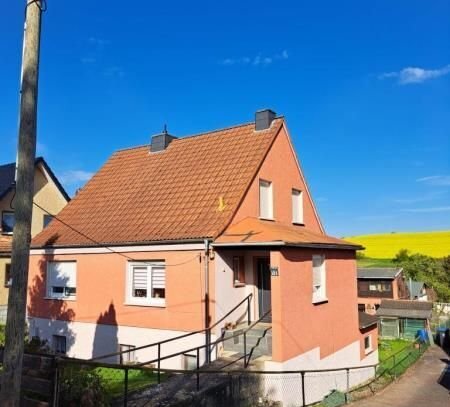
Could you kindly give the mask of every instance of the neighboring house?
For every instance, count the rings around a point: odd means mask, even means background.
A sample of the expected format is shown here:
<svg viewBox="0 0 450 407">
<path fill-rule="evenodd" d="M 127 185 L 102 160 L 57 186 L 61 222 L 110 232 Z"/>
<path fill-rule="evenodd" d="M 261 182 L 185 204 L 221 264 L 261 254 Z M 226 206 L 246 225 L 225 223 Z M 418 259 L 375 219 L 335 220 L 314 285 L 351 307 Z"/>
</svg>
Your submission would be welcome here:
<svg viewBox="0 0 450 407">
<path fill-rule="evenodd" d="M 119 350 L 128 350 L 211 326 L 250 294 L 250 315 L 254 322 L 263 317 L 272 328 L 272 348 L 263 368 L 272 370 L 317 369 L 362 366 L 378 363 L 377 328 L 375 323 L 361 324 L 357 310 L 356 253 L 360 246 L 325 235 L 323 228 L 298 161 L 284 120 L 269 110 L 257 112 L 255 122 L 177 139 L 165 132 L 152 138 L 151 144 L 117 151 L 57 217 L 63 222 L 54 222 L 33 240 L 30 262 L 28 311 L 31 334 L 50 341 L 56 350 L 77 358 L 91 358 Z M 171 341 L 160 348 L 162 356 L 204 344 L 207 339 L 202 331 L 186 340 Z M 111 361 L 125 360 L 145 362 L 157 357 L 157 347 L 133 351 Z M 227 323 L 238 323 L 247 316 L 245 303 L 212 332 L 212 339 L 219 337 Z M 181 355 L 162 362 L 163 367 L 180 368 L 190 364 Z M 332 372 L 318 385 L 315 397 L 322 396 L 334 381 Z M 374 372 L 371 367 L 351 377 L 351 385 L 367 379 Z"/>
<path fill-rule="evenodd" d="M 358 268 L 357 273 L 358 295 L 358 311 L 365 312 L 374 315 L 381 303 L 382 299 L 408 299 L 409 295 L 403 274 L 403 268 Z"/>
<path fill-rule="evenodd" d="M 429 329 L 429 324 L 432 314 L 432 302 L 411 300 L 383 300 L 376 313 L 379 319 L 379 331 L 381 337 L 413 339 L 416 337 L 418 331 L 422 329 Z"/>
<path fill-rule="evenodd" d="M 10 274 L 11 250 L 14 222 L 15 224 L 14 211 L 15 183 L 15 177 L 16 167 L 15 163 L 5 164 L 0 166 L 0 212 L 1 216 L 0 239 L 0 305 L 6 305 L 8 300 L 8 288 L 10 284 Z M 66 205 L 70 198 L 69 197 L 43 158 L 37 158 L 35 164 L 34 195 L 34 202 L 45 209 L 52 214 L 56 214 Z M 44 229 L 51 220 L 51 216 L 33 204 L 31 232 L 32 238 Z"/>
<path fill-rule="evenodd" d="M 425 283 L 420 281 L 406 280 L 409 295 L 409 299 L 413 300 L 424 301 L 436 301 L 436 294 L 434 290 Z"/>
</svg>

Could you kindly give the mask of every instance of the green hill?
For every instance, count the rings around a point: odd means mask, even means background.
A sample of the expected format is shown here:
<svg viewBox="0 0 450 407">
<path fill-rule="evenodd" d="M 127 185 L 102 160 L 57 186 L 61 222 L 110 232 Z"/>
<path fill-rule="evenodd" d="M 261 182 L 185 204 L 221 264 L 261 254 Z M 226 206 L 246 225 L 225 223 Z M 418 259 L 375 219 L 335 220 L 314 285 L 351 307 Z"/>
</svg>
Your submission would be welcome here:
<svg viewBox="0 0 450 407">
<path fill-rule="evenodd" d="M 393 233 L 365 235 L 346 237 L 343 239 L 360 244 L 366 248 L 364 251 L 360 252 L 366 259 L 360 263 L 370 263 L 371 259 L 378 266 L 385 265 L 389 265 L 389 261 L 397 254 L 400 249 L 406 249 L 411 253 L 419 253 L 437 258 L 450 255 L 450 231 L 434 231 L 430 232 Z M 369 266 L 373 264 L 363 264 Z"/>
</svg>

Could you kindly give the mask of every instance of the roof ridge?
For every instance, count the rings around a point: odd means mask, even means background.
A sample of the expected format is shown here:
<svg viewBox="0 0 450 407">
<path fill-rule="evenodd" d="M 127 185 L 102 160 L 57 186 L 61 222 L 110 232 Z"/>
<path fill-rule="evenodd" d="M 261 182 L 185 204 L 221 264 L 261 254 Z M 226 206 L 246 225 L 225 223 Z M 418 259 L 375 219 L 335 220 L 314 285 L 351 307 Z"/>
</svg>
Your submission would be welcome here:
<svg viewBox="0 0 450 407">
<path fill-rule="evenodd" d="M 188 139 L 192 139 L 192 138 L 205 136 L 233 129 L 248 126 L 256 123 L 253 121 L 248 122 L 216 129 L 202 132 L 194 134 L 189 134 L 185 136 L 178 137 L 172 141 L 174 142 Z M 122 148 L 115 150 L 115 152 L 119 152 L 147 147 L 151 145 L 150 143 L 140 145 Z M 284 119 L 284 115 L 275 117 L 274 121 L 278 119 Z M 271 127 L 268 128 L 260 131 L 265 131 L 270 129 Z"/>
</svg>

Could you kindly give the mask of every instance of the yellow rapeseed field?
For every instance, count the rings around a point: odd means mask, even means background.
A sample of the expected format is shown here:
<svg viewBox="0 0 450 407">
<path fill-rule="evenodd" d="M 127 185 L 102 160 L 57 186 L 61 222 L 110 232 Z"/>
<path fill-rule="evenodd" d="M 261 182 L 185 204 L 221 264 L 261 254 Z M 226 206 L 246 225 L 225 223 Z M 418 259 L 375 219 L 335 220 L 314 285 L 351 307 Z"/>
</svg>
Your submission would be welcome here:
<svg viewBox="0 0 450 407">
<path fill-rule="evenodd" d="M 360 244 L 366 248 L 362 253 L 369 258 L 389 259 L 394 257 L 397 252 L 401 249 L 406 249 L 413 253 L 419 253 L 435 257 L 442 257 L 450 255 L 450 231 L 435 231 L 431 232 L 394 233 L 353 236 L 344 238 L 346 240 Z"/>
</svg>

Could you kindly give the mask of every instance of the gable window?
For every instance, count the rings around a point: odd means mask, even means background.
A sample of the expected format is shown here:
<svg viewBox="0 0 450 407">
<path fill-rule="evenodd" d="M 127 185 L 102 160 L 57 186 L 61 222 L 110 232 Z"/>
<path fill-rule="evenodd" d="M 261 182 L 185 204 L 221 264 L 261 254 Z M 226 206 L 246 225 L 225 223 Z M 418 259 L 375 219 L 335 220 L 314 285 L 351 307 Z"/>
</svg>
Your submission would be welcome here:
<svg viewBox="0 0 450 407">
<path fill-rule="evenodd" d="M 5 270 L 4 283 L 4 287 L 11 287 L 12 282 L 11 275 L 11 264 L 5 264 Z"/>
<path fill-rule="evenodd" d="M 66 353 L 66 337 L 61 335 L 53 335 L 52 337 L 52 341 L 53 351 L 58 354 L 62 354 L 65 355 Z"/>
<path fill-rule="evenodd" d="M 325 260 L 325 256 L 321 255 L 312 255 L 313 288 L 313 296 L 312 300 L 314 304 L 315 303 L 327 301 L 326 294 L 326 275 Z"/>
<path fill-rule="evenodd" d="M 126 352 L 120 354 L 120 364 L 132 364 L 132 363 L 136 362 L 135 351 L 136 346 L 123 344 L 119 344 L 119 351 L 122 352 Z"/>
<path fill-rule="evenodd" d="M 372 351 L 372 343 L 371 336 L 369 335 L 365 337 L 364 338 L 364 346 L 365 352 L 366 354 Z"/>
<path fill-rule="evenodd" d="M 272 183 L 268 181 L 260 180 L 259 187 L 259 214 L 260 218 L 267 219 L 273 219 L 273 198 Z"/>
<path fill-rule="evenodd" d="M 75 299 L 76 295 L 76 261 L 55 262 L 48 262 L 47 269 L 47 298 L 64 299 Z"/>
<path fill-rule="evenodd" d="M 292 222 L 296 224 L 302 224 L 304 223 L 303 216 L 303 194 L 300 190 L 292 189 Z"/>
<path fill-rule="evenodd" d="M 164 263 L 137 262 L 135 263 L 130 263 L 128 268 L 127 289 L 127 303 L 135 305 L 146 305 L 165 306 L 165 300 L 166 276 Z"/>
<path fill-rule="evenodd" d="M 14 212 L 8 211 L 3 211 L 2 214 L 1 228 L 3 234 L 12 234 L 15 223 L 15 219 Z"/>
<path fill-rule="evenodd" d="M 53 216 L 52 215 L 44 214 L 43 217 L 43 228 L 46 228 L 53 218 Z"/>
<path fill-rule="evenodd" d="M 245 263 L 244 256 L 234 256 L 233 259 L 233 275 L 234 285 L 237 286 L 244 285 L 245 283 Z"/>
</svg>

